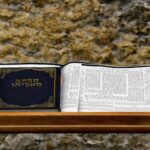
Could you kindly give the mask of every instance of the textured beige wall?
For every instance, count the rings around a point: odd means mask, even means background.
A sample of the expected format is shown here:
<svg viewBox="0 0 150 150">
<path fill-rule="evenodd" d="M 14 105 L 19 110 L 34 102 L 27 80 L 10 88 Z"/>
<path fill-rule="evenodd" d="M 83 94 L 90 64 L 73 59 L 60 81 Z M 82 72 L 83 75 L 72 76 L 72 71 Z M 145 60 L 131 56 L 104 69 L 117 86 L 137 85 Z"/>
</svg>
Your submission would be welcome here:
<svg viewBox="0 0 150 150">
<path fill-rule="evenodd" d="M 91 62 L 116 64 L 120 65 L 129 64 L 140 64 L 149 63 L 150 53 L 150 11 L 149 0 L 124 0 L 126 1 L 118 0 L 0 0 L 0 62 L 55 62 L 63 64 L 73 60 L 87 60 Z"/>
</svg>

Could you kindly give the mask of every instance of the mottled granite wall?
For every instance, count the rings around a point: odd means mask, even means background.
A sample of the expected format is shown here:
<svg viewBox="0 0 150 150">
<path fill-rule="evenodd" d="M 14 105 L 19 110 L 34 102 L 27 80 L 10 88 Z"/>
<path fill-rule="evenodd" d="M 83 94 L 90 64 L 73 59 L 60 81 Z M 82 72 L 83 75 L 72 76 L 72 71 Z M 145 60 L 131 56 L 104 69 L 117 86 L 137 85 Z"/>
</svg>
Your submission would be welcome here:
<svg viewBox="0 0 150 150">
<path fill-rule="evenodd" d="M 54 62 L 63 64 L 73 60 L 86 60 L 92 62 L 112 64 L 122 65 L 135 64 L 150 64 L 150 0 L 0 0 L 0 63 L 17 62 Z M 112 150 L 129 149 L 141 149 L 148 150 L 150 145 L 150 134 L 0 134 L 0 150 L 49 150 L 54 148 L 59 149 L 72 149 L 76 147 L 79 149 L 108 149 Z"/>
<path fill-rule="evenodd" d="M 66 63 L 72 60 L 86 60 L 99 63 L 123 64 L 144 63 L 150 63 L 150 19 L 150 0 L 0 0 L 0 62 L 49 62 Z"/>
<path fill-rule="evenodd" d="M 42 134 L 8 134 L 10 135 L 5 134 L 0 136 L 0 150 L 149 150 L 150 148 L 150 138 L 149 134 L 120 134 L 75 134 L 44 134 L 40 133 Z"/>
</svg>

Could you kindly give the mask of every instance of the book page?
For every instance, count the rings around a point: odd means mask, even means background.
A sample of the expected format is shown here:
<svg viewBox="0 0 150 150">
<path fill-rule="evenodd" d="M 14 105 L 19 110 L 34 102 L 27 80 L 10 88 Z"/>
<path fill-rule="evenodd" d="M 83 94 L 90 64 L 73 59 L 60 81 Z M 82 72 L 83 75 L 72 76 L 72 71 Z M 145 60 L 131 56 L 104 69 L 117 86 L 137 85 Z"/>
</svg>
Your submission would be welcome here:
<svg viewBox="0 0 150 150">
<path fill-rule="evenodd" d="M 97 66 L 84 66 L 83 65 L 81 75 L 82 73 L 81 80 L 80 96 L 79 105 L 79 111 L 84 112 L 114 112 L 112 111 L 119 112 L 131 112 L 150 111 L 150 67 L 119 67 Z"/>
<path fill-rule="evenodd" d="M 62 112 L 77 112 L 78 110 L 79 93 L 80 87 L 80 75 L 81 67 L 81 63 L 70 63 L 62 68 L 61 73 L 62 84 L 61 87 L 61 92 L 60 107 Z"/>
<path fill-rule="evenodd" d="M 7 68 L 45 68 L 56 67 L 54 68 L 59 67 L 60 69 L 61 65 L 55 64 L 57 65 L 52 64 L 48 63 L 50 64 L 46 63 L 40 63 L 42 64 L 38 63 L 40 64 L 36 63 L 21 63 L 19 64 L 15 63 L 17 64 L 13 64 L 9 63 L 11 64 L 0 64 L 0 65 L 1 70 L 2 68 L 6 69 Z"/>
</svg>

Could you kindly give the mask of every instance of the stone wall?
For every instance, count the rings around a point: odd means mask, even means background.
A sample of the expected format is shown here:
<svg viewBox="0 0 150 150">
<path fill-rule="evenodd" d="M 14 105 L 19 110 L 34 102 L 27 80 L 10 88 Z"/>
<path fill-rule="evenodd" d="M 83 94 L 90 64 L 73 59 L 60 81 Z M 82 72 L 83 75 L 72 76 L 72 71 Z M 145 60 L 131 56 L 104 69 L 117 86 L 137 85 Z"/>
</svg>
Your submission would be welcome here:
<svg viewBox="0 0 150 150">
<path fill-rule="evenodd" d="M 40 133 L 42 134 L 6 134 L 0 135 L 0 150 L 149 150 L 150 144 L 150 134 L 114 134 L 116 133 L 110 134 L 102 134 L 98 133 L 94 134 L 93 133 L 87 134 L 82 134 L 76 133 L 72 134 L 66 133 L 68 134 L 44 134 Z"/>
<path fill-rule="evenodd" d="M 94 62 L 106 64 L 126 65 L 137 64 L 150 64 L 150 0 L 0 0 L 0 63 L 19 62 L 52 62 L 64 64 L 73 60 Z M 67 149 L 101 149 L 132 149 L 149 149 L 150 135 L 148 134 L 50 134 L 0 134 L 0 150 L 34 150 Z"/>
</svg>

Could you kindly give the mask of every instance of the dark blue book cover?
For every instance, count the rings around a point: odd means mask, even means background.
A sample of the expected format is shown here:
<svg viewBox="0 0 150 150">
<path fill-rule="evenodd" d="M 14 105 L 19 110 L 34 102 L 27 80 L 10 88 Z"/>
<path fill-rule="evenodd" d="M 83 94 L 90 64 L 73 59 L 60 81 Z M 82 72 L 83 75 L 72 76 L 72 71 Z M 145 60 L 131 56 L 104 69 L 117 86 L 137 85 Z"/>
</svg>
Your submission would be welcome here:
<svg viewBox="0 0 150 150">
<path fill-rule="evenodd" d="M 20 67 L 14 68 L 12 67 L 8 68 L 4 68 L 4 67 L 0 69 L 0 109 L 8 109 L 12 108 L 16 109 L 29 108 L 34 109 L 39 108 L 58 109 L 59 111 L 60 99 L 60 82 L 61 68 L 59 67 L 34 67 L 30 67 L 18 68 Z"/>
</svg>

